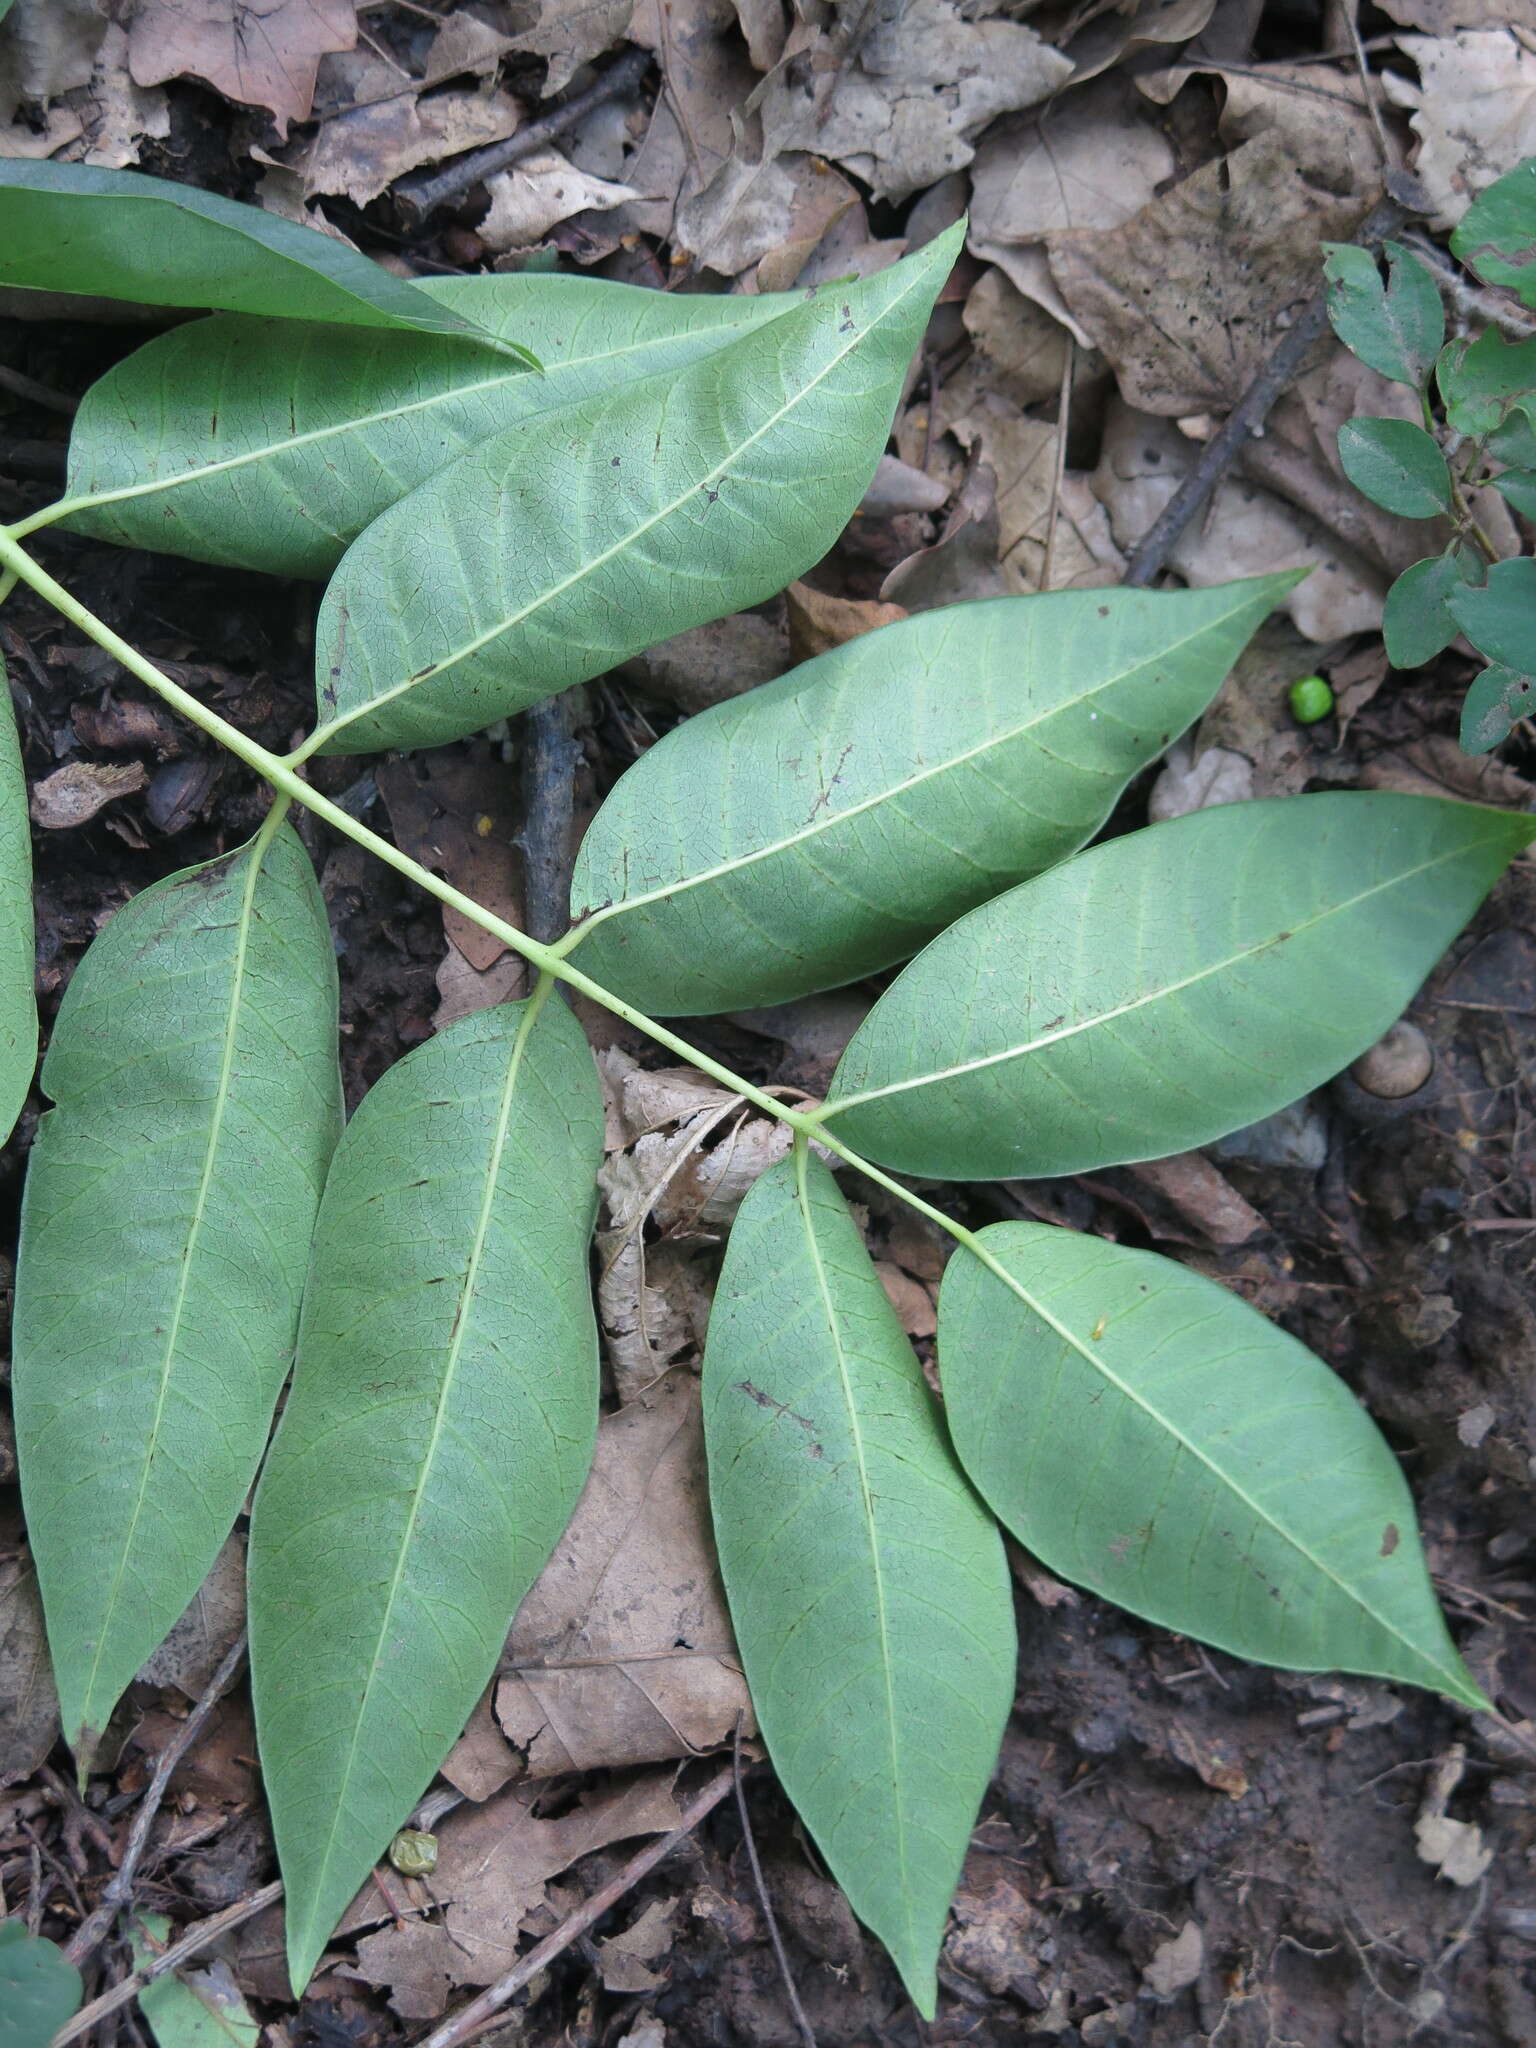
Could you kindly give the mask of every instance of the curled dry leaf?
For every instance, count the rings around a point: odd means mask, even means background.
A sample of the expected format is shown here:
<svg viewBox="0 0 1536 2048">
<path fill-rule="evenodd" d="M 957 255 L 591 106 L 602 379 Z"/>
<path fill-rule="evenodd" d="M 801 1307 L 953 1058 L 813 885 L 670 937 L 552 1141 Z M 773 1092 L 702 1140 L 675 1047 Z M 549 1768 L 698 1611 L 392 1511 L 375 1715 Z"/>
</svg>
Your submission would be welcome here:
<svg viewBox="0 0 1536 2048">
<path fill-rule="evenodd" d="M 508 38 L 511 49 L 549 58 L 544 89 L 546 96 L 562 90 L 578 67 L 603 54 L 624 37 L 634 10 L 634 0 L 530 0 L 510 11 L 517 24 Z"/>
<path fill-rule="evenodd" d="M 493 251 L 503 252 L 531 247 L 558 224 L 583 211 L 608 211 L 644 196 L 632 186 L 589 176 L 556 150 L 544 150 L 484 180 L 491 197 L 491 208 L 475 230 L 482 242 Z"/>
<path fill-rule="evenodd" d="M 397 179 L 417 167 L 510 137 L 519 125 L 520 109 L 509 93 L 451 89 L 422 96 L 415 90 L 401 90 L 399 73 L 370 54 L 341 60 L 336 69 L 346 66 L 351 103 L 337 108 L 295 163 L 304 173 L 306 199 L 316 194 L 341 194 L 362 207 L 381 194 Z M 446 28 L 434 42 L 434 54 L 448 33 Z M 495 46 L 501 40 L 482 30 Z"/>
<path fill-rule="evenodd" d="M 77 761 L 57 769 L 34 785 L 29 806 L 33 820 L 47 830 L 65 830 L 77 828 L 95 817 L 106 805 L 145 788 L 149 777 L 142 763 L 108 764 Z"/>
<path fill-rule="evenodd" d="M 496 1716 L 531 1777 L 697 1754 L 726 1740 L 749 1703 L 721 1590 L 709 1522 L 698 1387 L 693 1377 L 677 1374 L 601 1423 L 592 1473 L 570 1526 L 515 1618 L 495 1696 Z"/>
<path fill-rule="evenodd" d="M 1397 45 L 1419 69 L 1419 85 L 1390 69 L 1382 74 L 1384 88 L 1394 103 L 1411 109 L 1410 123 L 1420 140 L 1413 168 L 1435 209 L 1434 225 L 1445 229 L 1457 223 L 1474 197 L 1536 151 L 1536 48 L 1509 27 L 1500 29 L 1443 36 L 1401 36 Z"/>
<path fill-rule="evenodd" d="M 350 50 L 357 40 L 355 0 L 213 0 L 137 0 L 129 31 L 129 62 L 134 83 L 147 88 L 181 76 L 197 77 L 231 100 L 269 110 L 282 137 L 291 121 L 306 119 L 311 109 L 319 61 L 326 53 Z"/>
<path fill-rule="evenodd" d="M 856 599 L 824 593 L 801 581 L 787 587 L 786 602 L 791 658 L 799 664 L 865 633 L 909 616 L 902 606 L 888 601 Z"/>
<path fill-rule="evenodd" d="M 0 119 L 10 122 L 21 102 L 45 104 L 89 82 L 107 27 L 106 10 L 94 0 L 15 0 L 3 17 L 4 25 L 0 40 Z"/>
<path fill-rule="evenodd" d="M 963 415 L 949 421 L 949 431 L 995 474 L 1000 558 L 1005 592 L 1027 594 L 1045 588 L 1046 556 L 1053 498 L 1057 497 L 1058 433 L 1054 423 L 1028 418 L 1001 398 L 986 395 Z M 1058 509 L 1049 587 L 1054 589 L 1090 587 L 1116 582 L 1116 571 L 1098 558 L 1071 514 Z"/>
</svg>

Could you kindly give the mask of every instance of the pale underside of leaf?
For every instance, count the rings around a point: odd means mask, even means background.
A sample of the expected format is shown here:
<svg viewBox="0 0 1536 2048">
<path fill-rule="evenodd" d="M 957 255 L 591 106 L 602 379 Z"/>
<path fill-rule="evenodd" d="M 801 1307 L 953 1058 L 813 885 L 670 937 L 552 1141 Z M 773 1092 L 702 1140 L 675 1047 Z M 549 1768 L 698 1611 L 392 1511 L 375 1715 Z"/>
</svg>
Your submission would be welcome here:
<svg viewBox="0 0 1536 2048">
<path fill-rule="evenodd" d="M 963 918 L 914 961 L 865 1019 L 835 1076 L 826 1113 L 843 1139 L 891 1166 L 958 1179 L 1069 1172 L 1190 1149 L 1273 1112 L 1345 1066 L 1390 1026 L 1511 857 L 1531 840 L 1530 820 L 1478 807 L 1378 792 L 1309 796 L 1210 809 L 1097 847 Z"/>
<path fill-rule="evenodd" d="M 1432 1687 L 1474 1707 L 1487 1706 L 1452 1646 L 1428 1580 L 1410 1495 L 1391 1451 L 1348 1389 L 1319 1359 L 1224 1288 L 1161 1257 L 1037 1224 L 997 1224 L 949 1263 L 940 1300 L 939 1345 L 949 1424 L 961 1460 L 992 1508 L 1047 1567 L 1152 1620 L 1256 1661 L 1309 1670 L 1346 1669 Z"/>
<path fill-rule="evenodd" d="M 37 1032 L 31 844 L 26 783 L 14 718 L 7 703 L 0 711 L 0 1143 L 8 1139 L 27 1096 L 36 1060 Z M 0 660 L 0 692 L 6 689 L 5 665 Z"/>
<path fill-rule="evenodd" d="M 287 1946 L 295 1989 L 302 1988 L 342 1911 L 458 1736 L 494 1666 L 514 1610 L 559 1537 L 587 1475 L 597 1419 L 596 1333 L 586 1269 L 604 1121 L 594 1065 L 581 1033 L 562 1002 L 537 999 L 467 1017 L 393 1067 L 365 1100 L 337 1154 L 316 1231 L 293 1389 L 257 1495 L 251 1550 L 252 1675 L 263 1770 L 287 1892 Z"/>
<path fill-rule="evenodd" d="M 24 1199 L 15 1324 L 15 1401 L 23 1491 L 67 1735 L 85 1764 L 119 1694 L 194 1596 L 244 1502 L 291 1356 L 305 1258 L 327 1163 L 341 1122 L 334 951 L 313 871 L 296 836 L 271 822 L 247 849 L 154 886 L 117 914 L 75 973 L 43 1068 L 43 1086 L 58 1104 L 39 1126 Z"/>
<path fill-rule="evenodd" d="M 772 1169 L 753 1187 L 732 1234 L 706 1344 L 704 1396 L 712 1507 L 725 1584 L 754 1706 L 782 1782 L 856 1911 L 887 1945 L 920 2009 L 932 2013 L 935 1961 L 954 1884 L 1012 1698 L 1014 1645 L 1011 1599 L 998 1533 L 958 1471 L 920 1372 L 830 1173 L 803 1154 Z"/>
<path fill-rule="evenodd" d="M 886 272 L 820 296 L 686 367 L 540 415 L 472 449 L 382 516 L 349 548 L 325 596 L 317 630 L 317 684 L 322 715 L 318 752 L 443 743 L 578 682 L 683 629 L 738 610 L 770 594 L 824 553 L 866 489 L 888 431 L 904 371 L 959 240 L 953 231 Z"/>
<path fill-rule="evenodd" d="M 772 1003 L 856 978 L 904 958 L 962 912 L 1074 852 L 1104 820 L 1123 785 L 1204 708 L 1249 635 L 1292 576 L 1195 592 L 1077 592 L 975 602 L 926 613 L 866 635 L 677 728 L 627 772 L 587 832 L 571 889 L 583 969 L 630 1001 L 671 1015 Z"/>
<path fill-rule="evenodd" d="M 633 378 L 680 366 L 800 303 L 794 296 L 683 297 L 585 278 L 528 275 L 432 281 L 419 288 L 502 339 L 521 339 L 545 365 L 541 373 L 441 337 L 351 332 L 308 325 L 276 330 L 260 321 L 230 315 L 190 324 L 151 341 L 91 387 L 76 418 L 70 442 L 69 495 L 93 499 L 63 522 L 96 538 L 285 575 L 327 577 L 351 541 L 377 516 L 464 451 L 515 422 Z"/>
</svg>

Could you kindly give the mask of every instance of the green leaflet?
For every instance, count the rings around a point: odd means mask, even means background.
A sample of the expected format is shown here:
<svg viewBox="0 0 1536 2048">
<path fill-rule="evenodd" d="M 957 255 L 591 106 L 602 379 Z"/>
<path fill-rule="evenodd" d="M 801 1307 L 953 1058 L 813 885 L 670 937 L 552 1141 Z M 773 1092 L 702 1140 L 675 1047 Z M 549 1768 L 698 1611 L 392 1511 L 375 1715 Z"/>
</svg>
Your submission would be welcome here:
<svg viewBox="0 0 1536 2048">
<path fill-rule="evenodd" d="M 1447 606 L 1463 632 L 1489 661 L 1523 673 L 1536 673 L 1536 559 L 1526 557 L 1498 562 L 1488 570 L 1486 582 L 1480 587 L 1463 586 L 1448 597 Z"/>
<path fill-rule="evenodd" d="M 1472 203 L 1450 239 L 1453 253 L 1487 283 L 1507 287 L 1527 306 L 1536 306 L 1536 158 L 1529 158 L 1483 191 Z"/>
<path fill-rule="evenodd" d="M 23 1203 L 14 1328 L 15 1415 L 24 1505 L 41 1588 L 65 1733 L 84 1769 L 119 1695 L 190 1602 L 240 1511 L 264 1446 L 274 1405 L 291 1359 L 303 1273 L 325 1170 L 341 1121 L 333 944 L 313 871 L 297 836 L 272 820 L 247 848 L 154 885 L 115 915 L 74 971 L 42 1070 L 42 1086 L 57 1104 L 39 1123 Z"/>
<path fill-rule="evenodd" d="M 265 211 L 187 186 L 139 174 L 44 161 L 0 160 L 0 285 L 107 297 L 155 305 L 222 309 L 270 317 L 453 335 L 484 345 L 489 339 L 473 324 L 343 243 Z"/>
<path fill-rule="evenodd" d="M 597 1423 L 597 1347 L 587 1270 L 604 1117 L 594 1061 L 564 1003 L 535 999 L 466 1017 L 390 1068 L 365 1099 L 338 1148 L 317 1224 L 292 1391 L 255 1500 L 250 1557 L 252 1680 L 264 1780 L 285 1881 L 289 1970 L 299 1992 L 347 1904 L 456 1739 L 491 1673 L 513 1613 L 568 1520 L 588 1471 Z"/>
<path fill-rule="evenodd" d="M 1297 577 L 1289 573 L 1203 590 L 1070 592 L 972 602 L 921 614 L 835 648 L 779 680 L 684 722 L 626 773 L 592 822 L 578 858 L 571 896 L 583 970 L 635 1005 L 664 1014 L 711 1012 L 775 1002 L 849 981 L 905 958 L 966 909 L 1071 854 L 1100 827 L 1128 780 L 1204 709 L 1255 628 Z"/>
<path fill-rule="evenodd" d="M 140 1990 L 137 2002 L 159 2048 L 256 2048 L 263 2028 L 249 2013 L 227 1962 L 217 1961 L 208 1970 L 166 1973 Z M 171 1925 L 163 1914 L 140 1915 L 133 1933 L 132 1951 L 135 1967 L 142 1968 L 163 1952 L 170 1942 Z"/>
<path fill-rule="evenodd" d="M 1394 418 L 1367 418 L 1348 421 L 1338 429 L 1337 444 L 1342 467 L 1351 482 L 1375 503 L 1396 514 L 1413 518 L 1430 518 L 1452 507 L 1452 485 L 1445 458 L 1434 438 L 1420 426 Z"/>
<path fill-rule="evenodd" d="M 1243 803 L 1201 811 L 1101 845 L 972 912 L 931 944 L 895 981 L 853 1037 L 834 1079 L 825 1114 L 839 1137 L 887 1167 L 961 1180 L 1063 1174 L 1185 1151 L 1274 1112 L 1345 1066 L 1396 1021 L 1440 954 L 1509 862 L 1536 834 L 1531 818 L 1442 800 L 1383 793 L 1336 793 Z"/>
<path fill-rule="evenodd" d="M 779 1777 L 855 1911 L 886 1943 L 919 2010 L 933 2017 L 936 1961 L 949 1903 L 1012 1701 L 1015 1647 L 1011 1593 L 999 1533 L 960 1475 L 923 1377 L 830 1172 L 802 1150 L 758 1179 L 731 1234 L 707 1333 L 703 1393 L 713 1515 L 725 1587 L 754 1706 Z"/>
<path fill-rule="evenodd" d="M 1354 244 L 1326 244 L 1327 311 L 1336 335 L 1353 354 L 1386 377 L 1416 389 L 1424 386 L 1444 339 L 1445 319 L 1437 283 L 1423 263 L 1400 245 L 1388 242 L 1383 249 L 1389 263 L 1389 281 L 1383 282 L 1374 253 Z"/>
<path fill-rule="evenodd" d="M 1473 1708 L 1488 1708 L 1452 1644 L 1429 1584 L 1410 1494 L 1392 1452 L 1346 1385 L 1315 1356 L 1224 1287 L 1159 1256 L 1038 1224 L 991 1225 L 949 1261 L 940 1297 L 939 1351 L 948 1423 L 965 1470 L 1008 1527 L 1050 1569 L 1153 1621 L 1257 1661 L 1295 1669 L 1356 1671 L 1435 1689 Z"/>
<path fill-rule="evenodd" d="M 867 487 L 886 437 L 908 363 L 964 233 L 960 222 L 917 254 L 853 286 L 831 287 L 761 329 L 684 367 L 536 416 L 462 455 L 375 521 L 347 552 L 326 593 L 316 633 L 322 753 L 442 744 L 598 673 L 667 636 L 751 605 L 779 589 L 829 548 Z"/>
<path fill-rule="evenodd" d="M 10 1918 L 0 1923 L 0 2048 L 46 2048 L 53 2036 L 79 2009 L 82 1993 L 80 1972 L 52 1942 L 30 1935 L 21 1920 Z"/>
<path fill-rule="evenodd" d="M 672 371 L 801 302 L 796 296 L 684 296 L 577 277 L 526 274 L 424 281 L 418 290 L 499 340 L 525 343 L 546 364 L 543 374 L 439 336 L 339 332 L 319 325 L 273 331 L 262 322 L 232 315 L 188 324 L 147 344 L 92 385 L 76 417 L 70 443 L 68 493 L 107 501 L 71 514 L 64 524 L 103 540 L 279 574 L 323 578 L 371 521 L 450 460 L 520 419 L 662 369 Z"/>
<path fill-rule="evenodd" d="M 1397 668 L 1413 668 L 1429 662 L 1457 637 L 1458 627 L 1448 608 L 1448 599 L 1467 582 L 1482 573 L 1480 557 L 1466 546 L 1456 542 L 1442 554 L 1413 563 L 1398 576 L 1386 595 L 1383 619 L 1383 635 L 1389 660 Z"/>
<path fill-rule="evenodd" d="M 1471 683 L 1462 707 L 1459 737 L 1460 745 L 1469 755 L 1487 752 L 1504 741 L 1518 719 L 1530 716 L 1536 705 L 1536 676 L 1496 665 L 1484 669 Z"/>
<path fill-rule="evenodd" d="M 31 844 L 27 790 L 15 723 L 11 712 L 4 665 L 0 661 L 0 689 L 7 699 L 0 713 L 0 1143 L 10 1136 L 26 1099 L 36 1062 L 38 1036 L 35 993 L 35 956 Z"/>
</svg>

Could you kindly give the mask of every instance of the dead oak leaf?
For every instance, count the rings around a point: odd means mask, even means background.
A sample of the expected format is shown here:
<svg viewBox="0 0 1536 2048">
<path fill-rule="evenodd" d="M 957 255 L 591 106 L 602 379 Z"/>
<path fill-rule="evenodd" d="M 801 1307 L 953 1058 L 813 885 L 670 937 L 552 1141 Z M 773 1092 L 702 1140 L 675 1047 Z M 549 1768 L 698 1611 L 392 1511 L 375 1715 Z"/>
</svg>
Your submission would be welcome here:
<svg viewBox="0 0 1536 2048">
<path fill-rule="evenodd" d="M 1433 225 L 1443 228 L 1454 225 L 1477 194 L 1536 151 L 1536 49 L 1512 29 L 1441 36 L 1401 36 L 1397 45 L 1419 68 L 1419 86 L 1391 70 L 1382 73 L 1382 84 L 1392 102 L 1412 109 L 1409 122 L 1421 141 L 1413 168 L 1436 210 Z"/>
<path fill-rule="evenodd" d="M 158 85 L 173 77 L 190 76 L 201 79 L 230 100 L 271 112 L 280 136 L 286 136 L 288 123 L 309 117 L 319 61 L 325 54 L 353 49 L 358 34 L 354 0 L 138 0 L 130 27 L 129 62 L 133 82 L 142 87 Z"/>
</svg>

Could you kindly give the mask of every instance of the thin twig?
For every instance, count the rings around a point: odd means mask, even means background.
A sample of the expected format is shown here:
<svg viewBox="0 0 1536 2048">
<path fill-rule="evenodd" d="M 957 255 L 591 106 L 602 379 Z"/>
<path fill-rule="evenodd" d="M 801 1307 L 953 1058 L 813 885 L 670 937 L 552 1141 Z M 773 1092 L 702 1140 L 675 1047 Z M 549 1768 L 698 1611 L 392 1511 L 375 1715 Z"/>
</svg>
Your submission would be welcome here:
<svg viewBox="0 0 1536 2048">
<path fill-rule="evenodd" d="M 1133 551 L 1122 583 L 1130 587 L 1148 587 L 1158 575 L 1182 533 L 1202 508 L 1296 373 L 1327 325 L 1327 293 L 1320 289 L 1302 310 L 1167 506 Z M 1430 210 L 1416 183 L 1397 172 L 1388 177 L 1389 194 L 1370 212 L 1355 238 L 1357 245 L 1373 250 L 1415 213 Z"/>
<path fill-rule="evenodd" d="M 531 1949 L 510 1970 L 418 2044 L 418 2048 L 459 2048 L 502 2010 L 519 1991 L 596 1923 L 621 1897 L 679 1846 L 731 1789 L 734 1772 L 728 1767 L 713 1778 L 683 1810 L 678 1828 L 641 1850 L 613 1879 L 599 1889 L 551 1935 Z"/>
<path fill-rule="evenodd" d="M 276 1879 L 248 1897 L 194 1925 L 170 1948 L 146 1963 L 82 2009 L 54 2038 L 50 2048 L 63 2048 L 88 2033 L 98 2022 L 131 2001 L 145 1986 L 182 1965 L 226 1933 L 245 1923 L 283 1896 L 283 1883 Z"/>
<path fill-rule="evenodd" d="M 631 47 L 589 89 L 524 128 L 507 140 L 467 154 L 433 176 L 418 175 L 395 184 L 393 194 L 409 215 L 420 220 L 436 208 L 458 198 L 483 179 L 533 155 L 582 120 L 591 111 L 637 86 L 652 62 L 649 51 Z"/>
<path fill-rule="evenodd" d="M 760 1863 L 746 1803 L 743 1782 L 741 1750 L 742 1713 L 738 1710 L 733 1737 L 732 1771 L 735 1799 L 752 1877 L 795 2025 L 806 2048 L 817 2048 L 815 2037 L 799 1997 Z"/>
<path fill-rule="evenodd" d="M 247 1638 L 242 1630 L 175 1737 L 162 1754 L 137 1812 L 120 1865 L 108 1884 L 97 1907 L 75 1933 L 64 1952 L 77 1967 L 92 1954 L 106 1936 L 119 1908 L 129 1900 L 137 1870 L 172 1775 L 201 1731 L 214 1707 L 238 1672 L 246 1654 Z"/>
<path fill-rule="evenodd" d="M 1378 89 L 1369 68 L 1358 25 L 1358 0 L 1344 0 L 1341 10 L 1352 46 L 1365 104 L 1375 135 L 1381 164 L 1385 173 L 1401 167 L 1401 155 L 1384 122 L 1378 101 Z"/>
<path fill-rule="evenodd" d="M 0 387 L 27 401 L 49 410 L 72 417 L 79 408 L 78 398 L 64 394 L 8 366 L 0 365 Z"/>
<path fill-rule="evenodd" d="M 564 691 L 533 706 L 523 715 L 522 730 L 525 746 L 523 772 L 524 823 L 521 835 L 525 880 L 524 927 L 536 940 L 552 944 L 568 929 L 570 921 L 570 886 L 573 863 L 574 775 L 582 750 L 572 737 L 573 699 Z"/>
</svg>

